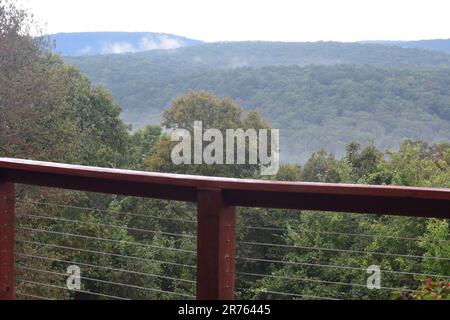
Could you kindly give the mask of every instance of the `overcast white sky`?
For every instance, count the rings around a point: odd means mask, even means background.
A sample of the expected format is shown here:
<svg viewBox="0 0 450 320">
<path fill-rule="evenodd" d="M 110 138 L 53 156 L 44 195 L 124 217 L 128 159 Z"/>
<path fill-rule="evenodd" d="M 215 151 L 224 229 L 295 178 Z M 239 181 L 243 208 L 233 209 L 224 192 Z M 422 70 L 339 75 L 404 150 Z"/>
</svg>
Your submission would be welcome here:
<svg viewBox="0 0 450 320">
<path fill-rule="evenodd" d="M 406 40 L 444 38 L 450 38 L 450 0 L 279 0 L 18 0 L 21 4 L 32 8 L 39 20 L 46 23 L 46 32 L 122 31 L 146 31 L 176 34 L 206 41 L 256 40 L 301 41 L 333 40 L 338 41 L 379 40 Z"/>
</svg>

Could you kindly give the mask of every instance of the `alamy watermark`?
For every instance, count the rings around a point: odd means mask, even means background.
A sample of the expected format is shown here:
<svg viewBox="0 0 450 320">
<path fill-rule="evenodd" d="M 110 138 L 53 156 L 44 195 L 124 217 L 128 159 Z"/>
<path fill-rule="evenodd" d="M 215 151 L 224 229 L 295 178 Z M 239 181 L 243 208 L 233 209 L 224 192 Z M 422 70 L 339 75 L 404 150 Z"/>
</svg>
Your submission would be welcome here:
<svg viewBox="0 0 450 320">
<path fill-rule="evenodd" d="M 75 265 L 72 265 L 67 268 L 67 274 L 69 274 L 69 276 L 67 279 L 66 284 L 68 289 L 71 290 L 80 290 L 81 288 L 81 270 L 79 266 Z"/>
<path fill-rule="evenodd" d="M 254 129 L 229 129 L 225 130 L 225 139 L 220 129 L 209 129 L 203 132 L 203 123 L 200 121 L 195 121 L 193 131 L 193 139 L 190 131 L 185 129 L 177 129 L 172 132 L 171 141 L 176 142 L 180 142 L 172 149 L 171 156 L 171 160 L 175 165 L 190 164 L 200 165 L 204 164 L 209 165 L 221 165 L 225 164 L 230 165 L 260 165 L 261 175 L 268 176 L 277 174 L 280 166 L 279 129 L 259 129 L 258 131 Z M 204 142 L 210 143 L 203 149 Z M 270 142 L 269 139 L 269 130 L 270 132 Z"/>
<path fill-rule="evenodd" d="M 379 266 L 376 265 L 372 265 L 367 268 L 367 274 L 371 274 L 367 279 L 367 288 L 370 290 L 381 289 L 381 270 Z"/>
</svg>

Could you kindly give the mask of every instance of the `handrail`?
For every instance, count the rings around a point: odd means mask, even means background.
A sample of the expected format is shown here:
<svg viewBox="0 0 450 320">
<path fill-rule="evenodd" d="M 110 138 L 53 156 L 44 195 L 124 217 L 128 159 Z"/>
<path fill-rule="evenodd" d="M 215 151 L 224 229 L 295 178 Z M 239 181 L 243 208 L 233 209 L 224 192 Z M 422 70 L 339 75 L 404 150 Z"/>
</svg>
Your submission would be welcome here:
<svg viewBox="0 0 450 320">
<path fill-rule="evenodd" d="M 236 210 L 236 206 L 276 208 L 396 215 L 436 218 L 450 218 L 450 189 L 416 188 L 407 187 L 289 182 L 281 182 L 155 173 L 91 167 L 7 158 L 0 158 L 0 262 L 0 299 L 14 299 L 14 217 L 15 183 L 83 191 L 171 200 L 197 202 L 197 299 L 233 299 L 235 291 Z"/>
<path fill-rule="evenodd" d="M 221 190 L 225 204 L 231 206 L 242 206 L 347 212 L 446 218 L 450 218 L 450 189 L 344 184 L 311 183 L 299 182 L 285 182 L 198 176 L 147 172 L 92 167 L 7 158 L 0 158 L 0 178 L 8 182 L 86 191 L 192 202 L 197 202 L 197 190 Z"/>
</svg>

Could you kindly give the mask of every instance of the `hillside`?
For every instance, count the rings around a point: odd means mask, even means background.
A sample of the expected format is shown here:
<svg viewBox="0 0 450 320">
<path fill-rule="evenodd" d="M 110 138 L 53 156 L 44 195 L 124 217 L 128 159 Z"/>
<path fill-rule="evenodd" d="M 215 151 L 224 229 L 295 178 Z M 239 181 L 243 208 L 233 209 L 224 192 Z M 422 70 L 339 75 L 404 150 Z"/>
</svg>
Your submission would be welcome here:
<svg viewBox="0 0 450 320">
<path fill-rule="evenodd" d="M 406 49 L 395 46 L 390 46 L 374 44 L 328 42 L 299 43 L 275 42 L 226 42 L 222 43 L 211 43 L 185 47 L 174 50 L 158 50 L 129 54 L 105 56 L 73 57 L 66 61 L 75 63 L 88 72 L 93 76 L 97 76 L 106 68 L 112 68 L 119 69 L 124 66 L 139 69 L 144 68 L 146 72 L 153 72 L 156 67 L 169 69 L 173 72 L 181 72 L 203 68 L 220 68 L 259 67 L 273 65 L 297 65 L 304 66 L 312 64 L 323 65 L 346 64 L 365 64 L 390 67 L 433 67 L 450 65 L 450 55 L 443 53 L 417 49 Z M 128 74 L 133 77 L 135 69 Z"/>
<path fill-rule="evenodd" d="M 179 36 L 168 34 L 145 32 L 82 32 L 80 33 L 60 33 L 49 36 L 55 45 L 55 52 L 65 56 L 80 56 L 102 54 L 118 54 L 122 53 L 146 51 L 158 49 L 173 49 L 203 43 L 200 41 L 194 40 Z"/>
<path fill-rule="evenodd" d="M 385 45 L 393 45 L 398 46 L 404 48 L 413 48 L 433 50 L 442 52 L 450 54 L 450 39 L 432 39 L 434 40 L 429 40 L 407 41 L 370 41 L 365 43 L 375 43 Z"/>
<path fill-rule="evenodd" d="M 282 151 L 283 161 L 302 162 L 313 152 L 322 147 L 342 155 L 344 145 L 350 140 L 366 141 L 373 138 L 379 147 L 396 148 L 401 140 L 408 138 L 419 139 L 435 142 L 450 138 L 450 69 L 450 56 L 429 51 L 376 45 L 325 43 L 310 44 L 258 43 L 227 43 L 202 45 L 167 51 L 156 51 L 132 54 L 70 58 L 65 60 L 74 63 L 96 83 L 102 84 L 109 88 L 123 109 L 123 118 L 137 127 L 150 123 L 158 123 L 160 114 L 168 105 L 172 99 L 185 93 L 189 90 L 209 90 L 220 96 L 230 96 L 246 109 L 256 109 L 277 128 L 281 128 L 282 146 L 290 146 Z"/>
</svg>

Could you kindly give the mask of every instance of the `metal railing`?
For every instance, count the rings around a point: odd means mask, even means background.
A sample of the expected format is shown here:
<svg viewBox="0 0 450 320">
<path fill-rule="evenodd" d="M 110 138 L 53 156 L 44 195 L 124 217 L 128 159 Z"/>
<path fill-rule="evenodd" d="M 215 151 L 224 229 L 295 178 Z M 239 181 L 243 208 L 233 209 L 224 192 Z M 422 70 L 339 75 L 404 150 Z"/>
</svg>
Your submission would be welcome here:
<svg viewBox="0 0 450 320">
<path fill-rule="evenodd" d="M 178 175 L 79 166 L 23 160 L 0 158 L 0 299 L 26 298 L 31 299 L 50 299 L 55 296 L 62 298 L 72 293 L 64 285 L 67 274 L 58 269 L 51 269 L 51 265 L 69 266 L 75 263 L 90 271 L 82 277 L 84 281 L 97 284 L 93 288 L 117 288 L 100 292 L 91 289 L 76 290 L 81 298 L 97 297 L 109 299 L 129 299 L 124 293 L 133 292 L 131 298 L 163 298 L 194 299 L 277 298 L 335 299 L 342 297 L 317 295 L 305 284 L 303 292 L 286 292 L 282 287 L 292 282 L 356 289 L 366 287 L 364 283 L 337 281 L 333 279 L 320 279 L 308 274 L 309 269 L 334 269 L 341 272 L 366 273 L 366 268 L 360 265 L 343 265 L 279 256 L 272 252 L 313 252 L 325 255 L 341 255 L 381 257 L 393 259 L 432 259 L 445 262 L 450 261 L 448 257 L 431 257 L 402 252 L 383 252 L 342 247 L 318 246 L 313 243 L 297 244 L 276 242 L 277 236 L 288 233 L 303 233 L 328 237 L 367 238 L 375 237 L 402 242 L 419 240 L 406 235 L 394 236 L 353 233 L 343 230 L 296 229 L 270 225 L 236 225 L 236 207 L 267 208 L 377 214 L 381 215 L 448 219 L 450 215 L 450 189 L 443 189 L 264 181 Z M 96 215 L 109 214 L 111 210 L 37 200 L 16 200 L 15 184 L 19 184 L 145 198 L 197 203 L 197 218 L 185 217 L 171 217 L 142 213 L 114 211 L 113 215 L 150 221 L 165 221 L 168 225 L 178 223 L 187 228 L 183 231 L 128 225 L 124 226 L 105 219 L 95 219 Z M 305 274 L 297 276 L 274 272 L 254 271 L 253 264 L 272 266 L 279 265 L 305 268 Z M 449 275 L 433 275 L 410 269 L 400 270 L 381 270 L 394 277 L 431 276 L 448 279 Z M 237 239 L 237 227 L 274 236 L 274 241 L 262 241 L 255 238 Z M 260 279 L 270 279 L 279 282 L 279 289 L 258 290 L 251 285 Z M 159 235 L 173 239 L 173 243 L 156 244 L 146 240 L 145 236 L 154 237 Z M 414 287 L 382 286 L 380 290 L 406 292 L 414 291 Z M 116 234 L 142 234 L 142 241 L 127 241 L 125 237 L 117 238 Z M 39 212 L 23 213 L 21 208 L 26 205 L 42 208 Z M 144 248 L 135 255 L 116 248 Z M 70 257 L 84 256 L 85 260 L 64 258 L 59 252 L 70 253 Z M 100 228 L 105 236 L 89 233 L 90 228 Z M 70 216 L 54 214 L 58 209 L 73 212 Z M 179 268 L 186 271 L 165 274 L 164 270 Z M 269 253 L 262 256 L 251 255 L 257 249 Z M 120 259 L 120 263 L 111 266 L 109 258 Z M 190 247 L 178 244 L 176 239 L 194 245 Z M 160 259 L 157 252 L 166 251 L 171 252 Z M 45 295 L 46 290 L 60 292 L 55 295 Z M 93 218 L 83 216 L 80 212 L 91 212 Z M 141 262 L 146 262 L 146 268 L 141 268 Z M 21 285 L 16 289 L 16 280 Z M 60 279 L 51 282 L 47 279 Z"/>
</svg>

